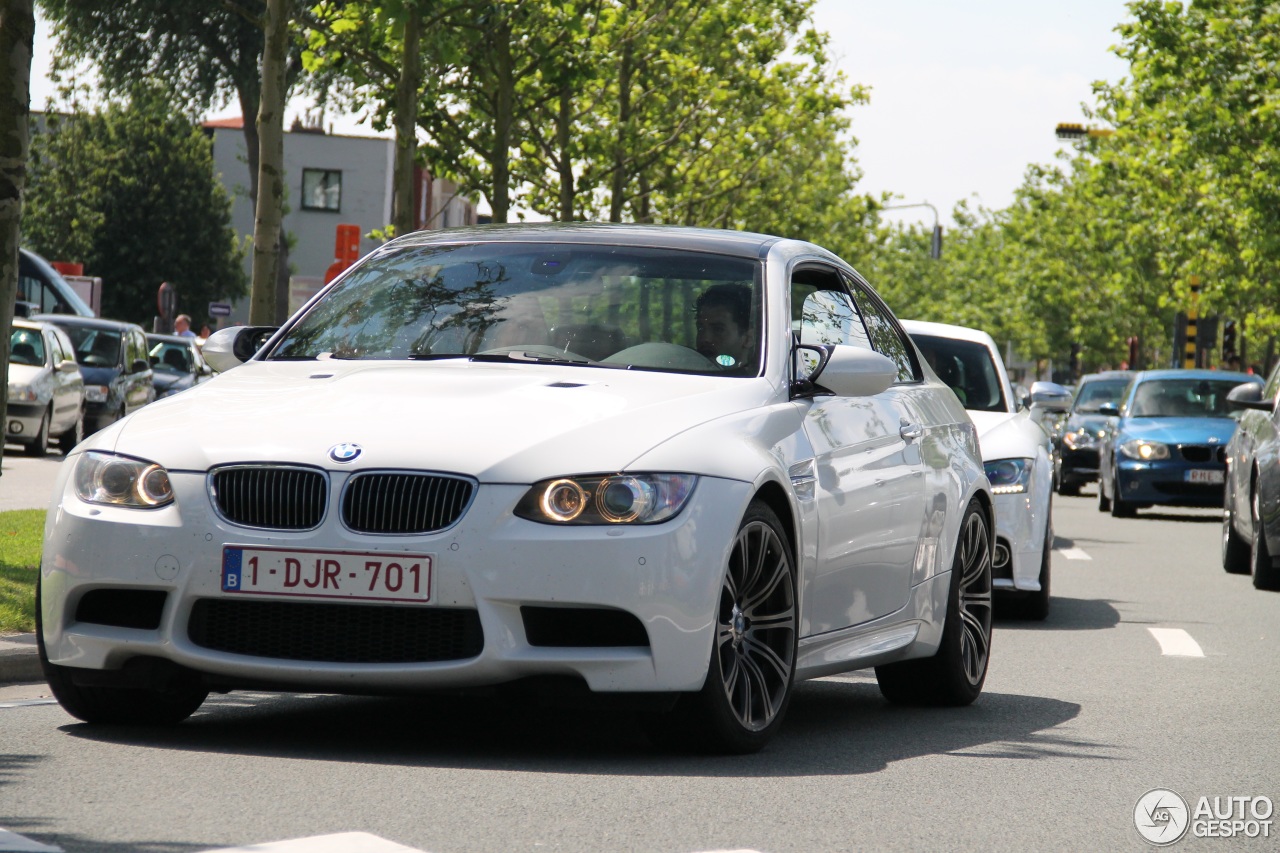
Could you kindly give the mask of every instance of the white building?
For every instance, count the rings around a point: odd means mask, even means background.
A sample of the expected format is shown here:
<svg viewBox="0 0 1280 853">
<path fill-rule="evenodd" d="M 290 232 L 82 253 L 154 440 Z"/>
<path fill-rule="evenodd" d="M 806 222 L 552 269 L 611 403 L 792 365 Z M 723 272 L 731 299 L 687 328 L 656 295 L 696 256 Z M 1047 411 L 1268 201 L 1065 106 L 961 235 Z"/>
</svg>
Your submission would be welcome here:
<svg viewBox="0 0 1280 853">
<path fill-rule="evenodd" d="M 359 253 L 362 257 L 380 244 L 367 236 L 372 230 L 386 228 L 392 220 L 394 141 L 388 138 L 332 135 L 295 124 L 284 136 L 284 158 L 286 178 L 286 211 L 282 226 L 293 242 L 288 259 L 292 270 L 290 311 L 295 310 L 323 285 L 326 270 L 335 262 L 338 225 L 355 225 L 361 235 Z M 231 223 L 240 239 L 252 237 L 254 227 L 253 204 L 249 194 L 250 179 L 241 117 L 203 123 L 212 138 L 215 168 L 233 200 Z M 474 201 L 460 197 L 453 182 L 433 178 L 425 170 L 417 169 L 415 192 L 415 229 L 433 229 L 475 224 L 478 220 Z M 218 318 L 220 326 L 248 323 L 249 301 L 248 296 L 233 305 L 231 317 Z M 245 258 L 245 276 L 251 275 L 251 251 Z"/>
</svg>

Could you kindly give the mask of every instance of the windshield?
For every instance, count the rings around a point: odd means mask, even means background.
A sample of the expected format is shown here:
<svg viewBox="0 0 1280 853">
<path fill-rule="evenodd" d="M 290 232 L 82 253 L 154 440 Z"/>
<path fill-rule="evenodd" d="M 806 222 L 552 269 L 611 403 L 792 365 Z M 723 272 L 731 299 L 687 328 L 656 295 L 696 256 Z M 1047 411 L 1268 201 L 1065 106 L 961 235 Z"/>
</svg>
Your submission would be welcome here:
<svg viewBox="0 0 1280 853">
<path fill-rule="evenodd" d="M 39 331 L 14 327 L 11 333 L 10 363 L 34 366 L 43 366 L 45 362 L 45 350 L 43 340 Z"/>
<path fill-rule="evenodd" d="M 1128 384 L 1128 378 L 1117 379 L 1095 380 L 1084 383 L 1080 388 L 1073 408 L 1074 412 L 1097 412 L 1102 405 L 1108 403 L 1117 403 Z"/>
<path fill-rule="evenodd" d="M 1230 413 L 1226 404 L 1227 394 L 1241 383 L 1238 378 L 1228 379 L 1154 379 L 1142 383 L 1135 389 L 1130 413 L 1130 417 L 1228 417 Z"/>
<path fill-rule="evenodd" d="M 119 363 L 121 339 L 119 331 L 99 329 L 89 327 L 66 325 L 65 330 L 75 346 L 75 358 L 80 365 L 88 367 L 116 367 Z"/>
<path fill-rule="evenodd" d="M 192 361 L 190 352 L 186 345 L 169 342 L 156 342 L 149 352 L 149 358 L 154 370 L 165 373 L 176 374 L 185 374 L 193 371 Z"/>
<path fill-rule="evenodd" d="M 912 338 L 938 377 L 954 391 L 967 410 L 1002 412 L 1010 411 L 1002 393 L 997 371 L 990 352 L 984 344 L 916 333 Z"/>
<path fill-rule="evenodd" d="M 411 248 L 364 263 L 308 311 L 269 355 L 268 359 L 426 359 L 476 357 L 518 361 L 545 361 L 709 374 L 756 375 L 760 363 L 762 310 L 760 262 L 704 253 L 611 246 L 485 244 Z"/>
</svg>

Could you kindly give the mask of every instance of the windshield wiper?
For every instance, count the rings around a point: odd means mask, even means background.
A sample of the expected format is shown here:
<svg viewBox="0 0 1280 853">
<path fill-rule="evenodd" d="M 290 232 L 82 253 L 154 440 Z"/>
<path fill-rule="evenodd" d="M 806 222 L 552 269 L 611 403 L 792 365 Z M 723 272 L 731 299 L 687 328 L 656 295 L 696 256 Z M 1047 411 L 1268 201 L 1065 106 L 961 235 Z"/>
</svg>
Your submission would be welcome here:
<svg viewBox="0 0 1280 853">
<path fill-rule="evenodd" d="M 478 353 L 469 357 L 471 361 L 490 362 L 505 362 L 509 361 L 526 362 L 545 364 L 562 364 L 589 365 L 594 363 L 590 360 L 585 358 L 573 358 L 565 356 L 556 356 L 539 353 L 516 350 L 502 353 Z"/>
</svg>

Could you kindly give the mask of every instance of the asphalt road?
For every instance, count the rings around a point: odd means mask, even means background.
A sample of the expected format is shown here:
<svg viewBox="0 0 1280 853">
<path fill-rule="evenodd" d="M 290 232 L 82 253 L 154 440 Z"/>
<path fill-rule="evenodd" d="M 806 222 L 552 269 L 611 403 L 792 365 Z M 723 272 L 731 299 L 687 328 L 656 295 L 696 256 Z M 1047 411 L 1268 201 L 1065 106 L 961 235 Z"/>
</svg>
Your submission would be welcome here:
<svg viewBox="0 0 1280 853">
<path fill-rule="evenodd" d="M 971 708 L 914 710 L 889 707 L 864 673 L 801 684 L 781 735 L 760 755 L 738 758 L 686 755 L 650 739 L 642 717 L 603 707 L 543 708 L 524 701 L 394 699 L 240 693 L 213 698 L 187 723 L 165 731 L 82 725 L 43 699 L 39 685 L 0 692 L 0 827 L 66 851 L 182 853 L 277 841 L 279 851 L 637 851 L 1050 850 L 1146 850 L 1133 817 L 1139 798 L 1154 788 L 1171 789 L 1195 811 L 1200 797 L 1280 797 L 1280 739 L 1274 735 L 1280 595 L 1255 591 L 1247 577 L 1225 575 L 1218 562 L 1219 514 L 1213 511 L 1141 512 L 1137 519 L 1112 520 L 1089 495 L 1057 499 L 1052 613 L 1045 623 L 998 622 L 985 694 Z M 1276 850 L 1276 838 L 1207 838 L 1188 834 L 1172 850 Z M 336 840 L 287 842 L 338 833 L 365 833 Z"/>
</svg>

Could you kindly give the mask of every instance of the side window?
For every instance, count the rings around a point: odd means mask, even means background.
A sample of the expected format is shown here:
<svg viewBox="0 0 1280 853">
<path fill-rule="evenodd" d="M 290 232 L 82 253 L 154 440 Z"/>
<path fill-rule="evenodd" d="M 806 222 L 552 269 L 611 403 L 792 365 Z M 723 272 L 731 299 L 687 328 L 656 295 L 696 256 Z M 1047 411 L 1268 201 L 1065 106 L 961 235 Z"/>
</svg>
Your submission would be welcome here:
<svg viewBox="0 0 1280 853">
<path fill-rule="evenodd" d="M 856 303 L 864 319 L 873 349 L 890 358 L 898 365 L 898 382 L 910 382 L 919 381 L 921 377 L 912 348 L 887 309 L 861 285 L 855 282 L 851 285 Z"/>
<path fill-rule="evenodd" d="M 848 345 L 872 348 L 866 329 L 856 306 L 844 288 L 840 278 L 834 270 L 821 268 L 801 268 L 793 273 L 791 286 L 792 312 L 792 330 L 799 343 L 813 345 Z"/>
</svg>

